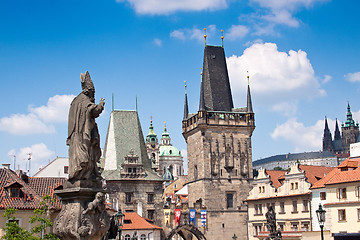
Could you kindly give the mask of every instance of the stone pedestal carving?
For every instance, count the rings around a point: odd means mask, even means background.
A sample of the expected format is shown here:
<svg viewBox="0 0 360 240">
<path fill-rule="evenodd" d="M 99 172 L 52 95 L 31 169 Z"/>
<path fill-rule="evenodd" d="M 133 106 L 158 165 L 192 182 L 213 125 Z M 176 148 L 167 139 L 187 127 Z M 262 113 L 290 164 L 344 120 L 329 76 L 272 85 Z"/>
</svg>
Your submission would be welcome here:
<svg viewBox="0 0 360 240">
<path fill-rule="evenodd" d="M 55 191 L 55 194 L 61 199 L 63 206 L 61 211 L 55 220 L 54 227 L 54 233 L 63 240 L 100 240 L 107 232 L 110 226 L 110 217 L 105 208 L 105 198 L 100 181 L 78 181 L 73 184 L 69 182 L 64 182 L 64 189 Z"/>
</svg>

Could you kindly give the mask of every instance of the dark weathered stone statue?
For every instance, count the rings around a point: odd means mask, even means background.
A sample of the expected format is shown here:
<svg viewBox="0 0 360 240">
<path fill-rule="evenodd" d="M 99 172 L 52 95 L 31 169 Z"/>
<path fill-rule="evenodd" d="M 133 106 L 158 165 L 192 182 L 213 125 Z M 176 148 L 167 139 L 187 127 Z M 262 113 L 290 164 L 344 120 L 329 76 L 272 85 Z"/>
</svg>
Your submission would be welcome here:
<svg viewBox="0 0 360 240">
<path fill-rule="evenodd" d="M 54 233 L 63 240 L 100 240 L 108 231 L 110 224 L 110 216 L 106 211 L 104 190 L 102 187 L 101 177 L 97 165 L 101 155 L 100 142 L 100 138 L 95 119 L 100 115 L 104 108 L 104 100 L 100 99 L 99 105 L 95 104 L 95 88 L 88 72 L 81 75 L 82 92 L 75 98 L 71 104 L 69 112 L 68 133 L 67 144 L 69 147 L 69 177 L 68 181 L 64 182 L 62 190 L 56 190 L 55 193 L 62 201 L 62 210 L 55 219 L 54 228 Z"/>
<path fill-rule="evenodd" d="M 95 119 L 100 115 L 104 108 L 104 100 L 100 99 L 99 105 L 95 104 L 95 88 L 87 70 L 86 73 L 81 75 L 81 82 L 83 91 L 72 101 L 69 112 L 68 131 L 67 145 L 69 146 L 69 181 L 84 180 L 101 178 L 97 167 L 97 163 L 101 157 L 100 138 L 97 126 Z"/>
<path fill-rule="evenodd" d="M 270 232 L 269 235 L 270 236 L 265 239 L 267 240 L 281 240 L 282 238 L 282 237 L 280 229 L 278 230 L 276 230 L 276 215 L 274 210 L 272 206 L 270 205 L 266 214 L 265 214 L 267 222 L 266 224 Z"/>
</svg>

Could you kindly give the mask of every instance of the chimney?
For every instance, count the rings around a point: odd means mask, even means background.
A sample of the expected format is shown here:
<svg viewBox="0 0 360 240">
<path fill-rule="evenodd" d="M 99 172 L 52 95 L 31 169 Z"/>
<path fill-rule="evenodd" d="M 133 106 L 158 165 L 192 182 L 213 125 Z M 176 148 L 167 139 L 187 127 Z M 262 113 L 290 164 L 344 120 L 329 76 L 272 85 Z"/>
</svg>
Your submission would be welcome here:
<svg viewBox="0 0 360 240">
<path fill-rule="evenodd" d="M 3 163 L 2 166 L 3 169 L 10 169 L 10 164 L 6 163 Z"/>
</svg>

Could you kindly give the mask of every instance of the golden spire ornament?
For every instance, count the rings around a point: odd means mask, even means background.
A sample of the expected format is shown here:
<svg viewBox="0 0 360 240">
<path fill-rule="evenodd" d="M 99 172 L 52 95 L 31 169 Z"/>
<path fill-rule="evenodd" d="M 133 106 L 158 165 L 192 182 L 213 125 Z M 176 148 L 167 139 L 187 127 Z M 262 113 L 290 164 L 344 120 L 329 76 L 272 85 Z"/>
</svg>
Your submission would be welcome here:
<svg viewBox="0 0 360 240">
<path fill-rule="evenodd" d="M 221 29 L 221 34 L 222 34 L 221 38 L 222 42 L 222 48 L 223 46 L 223 40 L 224 38 L 223 33 L 223 29 Z"/>
<path fill-rule="evenodd" d="M 206 47 L 206 39 L 207 37 L 206 32 L 206 28 L 204 28 L 204 33 L 205 45 Z"/>
</svg>

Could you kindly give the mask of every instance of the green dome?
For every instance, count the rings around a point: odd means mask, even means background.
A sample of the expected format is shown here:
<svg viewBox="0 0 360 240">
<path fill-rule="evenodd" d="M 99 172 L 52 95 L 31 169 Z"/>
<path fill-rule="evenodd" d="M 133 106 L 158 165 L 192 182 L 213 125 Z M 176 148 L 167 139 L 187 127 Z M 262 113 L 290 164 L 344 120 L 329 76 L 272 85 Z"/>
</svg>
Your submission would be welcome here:
<svg viewBox="0 0 360 240">
<path fill-rule="evenodd" d="M 159 149 L 160 155 L 161 156 L 178 156 L 182 157 L 181 152 L 182 151 L 179 151 L 176 147 L 169 145 L 162 145 L 162 147 L 161 145 Z"/>
</svg>

